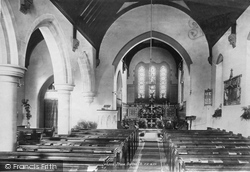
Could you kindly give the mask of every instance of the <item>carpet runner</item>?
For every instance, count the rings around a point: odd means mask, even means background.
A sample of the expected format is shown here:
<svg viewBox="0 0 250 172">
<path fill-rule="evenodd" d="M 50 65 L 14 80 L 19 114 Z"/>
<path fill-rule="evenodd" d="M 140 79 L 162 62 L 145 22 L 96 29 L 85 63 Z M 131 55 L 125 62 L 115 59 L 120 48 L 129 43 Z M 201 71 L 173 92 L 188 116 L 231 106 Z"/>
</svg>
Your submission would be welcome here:
<svg viewBox="0 0 250 172">
<path fill-rule="evenodd" d="M 130 168 L 126 171 L 131 172 L 167 172 L 167 170 L 164 164 L 165 159 L 164 154 L 162 142 L 160 142 L 158 136 L 159 130 L 145 130 L 145 136 L 140 138 L 141 140 L 136 154 L 134 158 L 134 160 L 131 164 Z"/>
</svg>

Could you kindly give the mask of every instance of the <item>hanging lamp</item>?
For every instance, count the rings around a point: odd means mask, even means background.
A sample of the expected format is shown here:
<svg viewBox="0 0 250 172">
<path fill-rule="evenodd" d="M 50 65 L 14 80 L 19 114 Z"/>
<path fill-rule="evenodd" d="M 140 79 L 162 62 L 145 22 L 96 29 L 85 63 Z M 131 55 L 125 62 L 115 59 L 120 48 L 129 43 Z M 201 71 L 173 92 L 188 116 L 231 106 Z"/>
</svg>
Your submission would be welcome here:
<svg viewBox="0 0 250 172">
<path fill-rule="evenodd" d="M 153 7 L 152 0 L 151 0 L 150 9 L 150 38 L 149 42 L 150 40 L 149 51 L 150 51 L 149 54 L 150 52 L 149 56 L 150 60 L 149 58 L 149 69 L 150 75 L 148 87 L 149 87 L 149 91 L 153 91 L 154 89 L 154 92 L 151 94 L 155 95 L 156 93 L 155 94 L 155 88 L 156 84 L 151 80 L 151 74 L 152 58 L 152 52 L 153 42 L 152 27 L 152 20 L 153 22 L 152 15 Z M 149 95 L 150 97 L 152 96 L 150 95 Z"/>
</svg>

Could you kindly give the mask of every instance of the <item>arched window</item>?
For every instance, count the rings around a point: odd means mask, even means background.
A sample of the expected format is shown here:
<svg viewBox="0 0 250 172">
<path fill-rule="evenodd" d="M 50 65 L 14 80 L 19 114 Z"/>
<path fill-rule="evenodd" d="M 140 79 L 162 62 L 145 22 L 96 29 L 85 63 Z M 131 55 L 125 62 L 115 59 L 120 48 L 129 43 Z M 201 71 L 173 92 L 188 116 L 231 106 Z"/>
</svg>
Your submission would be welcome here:
<svg viewBox="0 0 250 172">
<path fill-rule="evenodd" d="M 138 70 L 138 98 L 145 98 L 145 78 L 146 80 L 145 75 L 146 77 L 145 72 L 145 68 L 144 66 L 140 66 Z"/>
<path fill-rule="evenodd" d="M 149 97 L 151 97 L 155 98 L 156 96 L 156 67 L 152 65 L 152 66 L 149 67 Z"/>
<path fill-rule="evenodd" d="M 136 79 L 135 83 L 136 83 L 135 97 L 136 101 L 141 102 L 148 102 L 150 98 L 154 98 L 156 102 L 161 103 L 166 103 L 167 100 L 169 96 L 168 93 L 168 83 L 169 85 L 168 78 L 168 67 L 166 63 L 154 63 L 156 62 L 150 63 L 145 63 L 141 62 L 141 63 L 137 65 L 135 72 Z"/>
<path fill-rule="evenodd" d="M 167 69 L 165 65 L 162 65 L 160 68 L 160 95 L 159 93 L 160 98 L 166 98 L 167 96 Z"/>
</svg>

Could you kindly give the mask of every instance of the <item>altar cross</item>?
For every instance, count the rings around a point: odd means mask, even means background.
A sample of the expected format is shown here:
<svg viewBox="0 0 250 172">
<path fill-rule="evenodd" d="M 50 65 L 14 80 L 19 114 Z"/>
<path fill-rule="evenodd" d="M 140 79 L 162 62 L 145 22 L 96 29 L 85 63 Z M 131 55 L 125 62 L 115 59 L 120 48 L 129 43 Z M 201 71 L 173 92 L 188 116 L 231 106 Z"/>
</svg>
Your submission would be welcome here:
<svg viewBox="0 0 250 172">
<path fill-rule="evenodd" d="M 149 123 L 148 121 L 148 123 L 152 128 L 154 123 L 155 125 L 155 122 L 153 122 L 152 118 Z"/>
<path fill-rule="evenodd" d="M 151 112 L 152 112 L 154 107 L 151 103 L 150 110 L 151 108 Z"/>
</svg>

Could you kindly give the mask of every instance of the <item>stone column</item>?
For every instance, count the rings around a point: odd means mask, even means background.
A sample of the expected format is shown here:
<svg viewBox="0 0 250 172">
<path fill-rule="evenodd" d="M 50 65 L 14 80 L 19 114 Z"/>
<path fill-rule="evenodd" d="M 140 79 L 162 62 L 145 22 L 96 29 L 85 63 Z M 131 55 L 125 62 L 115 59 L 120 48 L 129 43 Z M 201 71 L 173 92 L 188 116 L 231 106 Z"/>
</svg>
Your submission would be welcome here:
<svg viewBox="0 0 250 172">
<path fill-rule="evenodd" d="M 58 134 L 69 134 L 70 132 L 70 107 L 71 103 L 70 99 L 71 91 L 72 91 L 74 86 L 73 85 L 63 84 L 55 84 L 55 89 L 57 90 L 58 94 L 58 130 Z"/>
<path fill-rule="evenodd" d="M 17 66 L 5 64 L 0 64 L 0 151 L 14 151 L 16 147 L 16 134 L 17 126 L 16 128 L 17 122 L 16 116 L 17 114 L 17 84 L 19 83 L 19 79 L 23 77 L 24 76 L 25 68 L 24 68 Z"/>
</svg>

